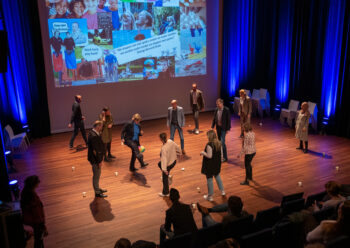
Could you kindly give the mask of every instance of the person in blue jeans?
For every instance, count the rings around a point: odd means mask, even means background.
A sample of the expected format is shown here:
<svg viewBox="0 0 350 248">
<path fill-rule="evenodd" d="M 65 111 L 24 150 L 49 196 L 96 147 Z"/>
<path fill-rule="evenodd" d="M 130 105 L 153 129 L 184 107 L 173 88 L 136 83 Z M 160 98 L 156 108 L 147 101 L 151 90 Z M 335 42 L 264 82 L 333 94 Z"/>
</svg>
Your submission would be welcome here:
<svg viewBox="0 0 350 248">
<path fill-rule="evenodd" d="M 170 139 L 174 141 L 175 130 L 176 131 L 177 129 L 180 137 L 182 154 L 185 154 L 184 145 L 184 139 L 182 127 L 186 126 L 185 125 L 185 119 L 184 112 L 183 108 L 177 105 L 177 100 L 172 100 L 171 103 L 172 106 L 168 108 L 167 122 L 167 126 L 170 127 Z"/>
<path fill-rule="evenodd" d="M 227 212 L 227 215 L 223 217 L 222 222 L 224 224 L 228 223 L 237 219 L 248 216 L 249 214 L 247 211 L 243 210 L 243 203 L 240 197 L 236 196 L 230 196 L 227 203 L 220 204 L 215 206 L 211 208 L 207 208 L 197 203 L 197 207 L 199 211 L 202 215 L 202 221 L 203 227 L 207 227 L 212 226 L 218 223 L 210 216 L 210 213 L 219 212 Z"/>
<path fill-rule="evenodd" d="M 222 158 L 223 156 L 222 162 L 227 162 L 227 151 L 225 141 L 226 133 L 230 130 L 231 126 L 230 111 L 225 105 L 224 107 L 224 103 L 223 99 L 218 98 L 216 102 L 217 107 L 214 113 L 214 116 L 211 127 L 213 130 L 216 125 L 217 136 L 220 141 L 221 141 L 222 147 Z"/>
<path fill-rule="evenodd" d="M 213 178 L 214 176 L 222 196 L 225 196 L 225 193 L 222 181 L 220 176 L 221 164 L 221 142 L 217 138 L 215 131 L 211 130 L 207 132 L 208 142 L 205 147 L 204 151 L 201 152 L 200 155 L 203 155 L 203 159 L 201 173 L 206 175 L 207 180 L 208 194 L 203 196 L 207 201 L 213 201 L 213 196 L 214 192 L 213 185 Z"/>
</svg>

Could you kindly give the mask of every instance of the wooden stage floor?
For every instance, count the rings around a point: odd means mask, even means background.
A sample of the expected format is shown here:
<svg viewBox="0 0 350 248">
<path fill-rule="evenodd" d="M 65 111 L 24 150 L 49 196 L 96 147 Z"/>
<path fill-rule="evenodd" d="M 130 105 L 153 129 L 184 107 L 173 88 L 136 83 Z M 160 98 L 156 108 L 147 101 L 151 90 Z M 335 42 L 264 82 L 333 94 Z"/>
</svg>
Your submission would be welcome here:
<svg viewBox="0 0 350 248">
<path fill-rule="evenodd" d="M 69 150 L 68 144 L 71 133 L 56 134 L 49 137 L 35 140 L 31 145 L 28 151 L 15 161 L 18 173 L 10 175 L 11 179 L 16 178 L 22 183 L 26 176 L 37 174 L 41 180 L 38 192 L 44 204 L 49 235 L 45 240 L 46 247 L 113 247 L 116 240 L 123 236 L 133 241 L 140 239 L 159 242 L 159 226 L 164 223 L 165 211 L 168 207 L 170 201 L 157 196 L 162 189 L 161 174 L 158 165 L 161 143 L 158 137 L 159 132 L 169 132 L 165 124 L 165 119 L 142 122 L 144 133 L 140 143 L 146 147 L 144 156 L 149 165 L 146 169 L 141 169 L 134 176 L 129 172 L 130 148 L 121 145 L 120 138 L 121 124 L 113 128 L 112 153 L 118 158 L 113 162 L 103 164 L 100 186 L 108 190 L 108 198 L 95 200 L 92 185 L 92 171 L 87 159 L 87 150 L 80 151 Z M 295 149 L 299 143 L 294 137 L 294 130 L 282 125 L 277 120 L 265 119 L 262 126 L 257 125 L 259 120 L 253 118 L 252 123 L 256 136 L 257 154 L 253 161 L 253 177 L 256 183 L 245 187 L 239 184 L 244 178 L 245 173 L 243 161 L 237 158 L 241 145 L 239 119 L 232 117 L 232 128 L 226 137 L 229 162 L 222 165 L 221 175 L 227 195 L 237 195 L 242 198 L 246 210 L 254 214 L 259 210 L 266 209 L 279 204 L 283 195 L 304 191 L 306 196 L 324 190 L 324 184 L 329 180 L 335 180 L 342 183 L 350 183 L 350 139 L 331 136 L 310 135 L 309 140 L 310 154 L 305 154 Z M 187 132 L 193 128 L 192 115 L 186 116 L 186 126 L 184 130 L 186 157 L 180 160 L 171 173 L 174 177 L 172 186 L 180 190 L 181 200 L 186 203 L 199 202 L 208 207 L 225 201 L 214 182 L 215 195 L 213 204 L 203 200 L 203 194 L 207 192 L 205 176 L 200 174 L 202 158 L 199 154 L 207 142 L 206 131 L 210 128 L 213 112 L 200 114 L 200 126 L 203 131 L 198 136 Z M 195 211 L 194 216 L 198 226 L 202 226 L 200 213 Z M 75 145 L 83 143 L 80 133 L 76 140 Z M 214 214 L 214 219 L 221 220 L 222 215 Z M 178 133 L 175 134 L 175 142 L 180 143 Z M 302 188 L 297 185 L 299 181 L 303 182 Z M 336 164 L 340 166 L 339 172 L 335 168 Z M 87 196 L 83 197 L 81 192 L 87 192 Z M 202 192 L 196 191 L 199 186 Z M 139 167 L 138 161 L 135 167 Z"/>
</svg>

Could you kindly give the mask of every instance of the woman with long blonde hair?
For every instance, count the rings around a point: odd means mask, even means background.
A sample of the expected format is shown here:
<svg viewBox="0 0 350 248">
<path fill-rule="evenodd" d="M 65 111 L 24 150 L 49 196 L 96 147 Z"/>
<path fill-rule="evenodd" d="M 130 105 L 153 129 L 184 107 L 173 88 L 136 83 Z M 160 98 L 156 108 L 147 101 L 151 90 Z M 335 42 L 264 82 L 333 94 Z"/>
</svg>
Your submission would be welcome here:
<svg viewBox="0 0 350 248">
<path fill-rule="evenodd" d="M 203 159 L 201 173 L 206 175 L 207 180 L 208 194 L 203 197 L 209 201 L 213 201 L 213 196 L 214 192 L 213 185 L 213 178 L 214 176 L 221 193 L 224 197 L 225 193 L 222 181 L 220 176 L 221 166 L 221 143 L 218 139 L 216 135 L 215 131 L 211 130 L 207 132 L 208 142 L 205 147 L 204 151 L 201 152 L 200 155 L 203 155 Z"/>
</svg>

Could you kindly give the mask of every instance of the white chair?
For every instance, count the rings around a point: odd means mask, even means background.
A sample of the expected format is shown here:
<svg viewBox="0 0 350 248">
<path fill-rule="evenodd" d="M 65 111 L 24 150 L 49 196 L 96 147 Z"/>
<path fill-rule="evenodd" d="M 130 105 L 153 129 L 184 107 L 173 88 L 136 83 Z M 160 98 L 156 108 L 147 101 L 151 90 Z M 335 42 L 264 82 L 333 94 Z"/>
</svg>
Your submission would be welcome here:
<svg viewBox="0 0 350 248">
<path fill-rule="evenodd" d="M 27 135 L 25 132 L 14 135 L 13 130 L 10 125 L 6 125 L 4 129 L 7 133 L 9 137 L 10 141 L 11 149 L 14 154 L 14 150 L 17 149 L 22 152 L 23 151 L 27 150 L 29 145 L 29 140 Z"/>
<path fill-rule="evenodd" d="M 233 109 L 234 113 L 238 115 L 240 102 L 240 97 L 234 97 Z M 251 95 L 250 90 L 248 90 L 244 89 L 246 93 L 247 96 L 251 97 Z"/>
<path fill-rule="evenodd" d="M 308 101 L 310 116 L 311 114 L 310 119 L 310 121 L 309 122 L 314 130 L 315 130 L 316 133 L 317 131 L 317 119 L 318 111 L 316 103 L 315 103 Z"/>
<path fill-rule="evenodd" d="M 269 92 L 265 89 L 261 88 L 260 90 L 254 89 L 253 92 L 252 100 L 253 104 L 253 109 L 254 113 L 258 112 L 261 118 L 263 117 L 263 111 L 265 110 L 268 116 L 269 114 L 270 116 L 270 97 Z"/>
<path fill-rule="evenodd" d="M 280 120 L 281 124 L 283 124 L 285 123 L 285 119 L 287 119 L 287 122 L 290 127 L 292 127 L 293 121 L 295 119 L 299 104 L 299 101 L 294 100 L 290 100 L 289 104 L 288 109 L 282 108 L 281 111 L 280 116 Z"/>
</svg>

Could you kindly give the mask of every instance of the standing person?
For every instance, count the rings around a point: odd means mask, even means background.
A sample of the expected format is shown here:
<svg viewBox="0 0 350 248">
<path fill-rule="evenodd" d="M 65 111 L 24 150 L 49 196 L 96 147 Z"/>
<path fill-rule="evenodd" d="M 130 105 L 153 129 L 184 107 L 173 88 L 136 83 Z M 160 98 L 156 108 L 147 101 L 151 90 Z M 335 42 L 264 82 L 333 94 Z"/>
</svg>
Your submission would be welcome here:
<svg viewBox="0 0 350 248">
<path fill-rule="evenodd" d="M 190 104 L 192 109 L 195 126 L 194 132 L 195 134 L 199 134 L 199 123 L 198 119 L 199 115 L 199 111 L 202 111 L 204 108 L 204 100 L 202 91 L 198 90 L 197 88 L 197 84 L 195 83 L 193 84 L 192 85 L 192 89 L 190 92 Z"/>
<path fill-rule="evenodd" d="M 23 223 L 32 227 L 34 232 L 34 248 L 44 248 L 43 237 L 48 235 L 47 229 L 45 223 L 45 216 L 43 204 L 40 199 L 35 190 L 39 185 L 40 181 L 37 175 L 33 175 L 26 178 L 24 183 L 24 187 L 21 193 L 21 198 L 20 202 L 22 213 Z"/>
<path fill-rule="evenodd" d="M 58 77 L 59 85 L 63 84 L 62 83 L 62 78 L 63 62 L 61 49 L 63 42 L 61 37 L 60 36 L 60 32 L 57 30 L 53 30 L 54 36 L 50 38 L 49 43 L 51 46 L 53 50 L 52 56 L 54 71 L 58 73 Z"/>
<path fill-rule="evenodd" d="M 82 100 L 82 96 L 80 95 L 75 95 L 75 101 L 73 104 L 72 109 L 72 113 L 70 122 L 68 125 L 69 129 L 70 128 L 72 127 L 72 123 L 74 123 L 74 131 L 71 137 L 69 146 L 71 150 L 73 147 L 73 143 L 75 138 L 80 130 L 83 138 L 85 142 L 86 146 L 87 146 L 88 141 L 87 141 L 84 123 L 85 118 L 82 114 L 80 104 Z"/>
<path fill-rule="evenodd" d="M 66 38 L 64 39 L 63 44 L 65 47 L 65 61 L 67 69 L 67 76 L 69 79 L 70 75 L 70 69 L 72 72 L 72 76 L 74 79 L 75 80 L 77 79 L 77 75 L 76 71 L 77 67 L 75 52 L 75 44 L 74 40 L 71 36 L 70 32 L 67 32 L 66 34 Z"/>
<path fill-rule="evenodd" d="M 163 188 L 163 192 L 158 195 L 162 197 L 170 195 L 169 194 L 169 183 L 170 185 L 172 181 L 172 177 L 170 174 L 170 170 L 174 167 L 176 163 L 177 155 L 181 153 L 180 147 L 172 140 L 170 139 L 167 140 L 167 136 L 166 133 L 162 133 L 158 136 L 163 144 L 163 145 L 161 149 L 160 156 L 161 159 L 158 165 L 162 172 Z"/>
<path fill-rule="evenodd" d="M 222 155 L 223 157 L 222 162 L 227 162 L 227 151 L 225 141 L 226 133 L 231 129 L 230 111 L 224 104 L 223 99 L 218 98 L 216 102 L 217 107 L 214 113 L 214 117 L 213 119 L 211 128 L 213 129 L 216 126 L 217 135 L 219 140 L 221 141 L 222 147 Z"/>
<path fill-rule="evenodd" d="M 245 180 L 239 184 L 244 185 L 249 185 L 249 180 L 251 181 L 253 180 L 252 175 L 252 168 L 251 163 L 253 158 L 256 154 L 255 139 L 255 134 L 252 130 L 252 128 L 250 124 L 246 123 L 245 125 L 244 123 L 244 138 L 242 142 L 242 149 L 240 155 L 237 156 L 239 157 L 243 154 L 245 155 L 244 159 L 246 175 Z"/>
<path fill-rule="evenodd" d="M 93 186 L 95 193 L 95 197 L 97 197 L 104 198 L 108 196 L 104 194 L 108 190 L 104 190 L 99 187 L 99 183 L 101 172 L 101 163 L 103 159 L 104 153 L 105 155 L 104 149 L 104 145 L 102 140 L 100 134 L 102 130 L 103 124 L 101 121 L 95 121 L 93 125 L 93 129 L 90 132 L 88 138 L 88 160 L 92 166 L 93 176 Z"/>
<path fill-rule="evenodd" d="M 218 186 L 221 191 L 222 196 L 225 196 L 225 193 L 222 181 L 220 176 L 221 164 L 221 144 L 213 130 L 207 131 L 208 142 L 205 147 L 204 151 L 201 152 L 200 155 L 203 155 L 203 159 L 201 173 L 206 175 L 207 180 L 208 194 L 204 195 L 204 199 L 209 201 L 213 201 L 213 196 L 214 192 L 213 185 L 213 178 L 214 176 Z"/>
<path fill-rule="evenodd" d="M 106 49 L 107 54 L 105 58 L 106 65 L 106 71 L 107 77 L 111 80 L 117 80 L 118 78 L 117 61 L 117 59 L 115 55 L 109 52 L 111 51 L 107 50 Z M 115 75 L 116 73 L 116 77 Z"/>
<path fill-rule="evenodd" d="M 178 190 L 173 187 L 170 191 L 170 198 L 172 205 L 166 212 L 165 224 L 160 226 L 160 244 L 163 244 L 167 235 L 170 239 L 180 235 L 191 232 L 192 234 L 198 230 L 195 222 L 191 208 L 188 204 L 181 203 L 179 200 L 180 199 L 180 195 Z M 171 230 L 171 226 L 173 226 L 173 231 Z"/>
<path fill-rule="evenodd" d="M 177 100 L 172 100 L 171 103 L 172 106 L 168 108 L 167 124 L 168 128 L 170 125 L 170 139 L 174 141 L 174 137 L 176 129 L 178 130 L 180 138 L 182 154 L 185 154 L 184 147 L 184 140 L 182 127 L 186 126 L 185 125 L 185 118 L 183 108 L 177 105 Z"/>
<path fill-rule="evenodd" d="M 309 107 L 307 102 L 303 102 L 301 106 L 301 110 L 300 111 L 299 110 L 297 115 L 295 128 L 296 130 L 295 134 L 296 138 L 300 140 L 300 145 L 296 149 L 304 150 L 303 151 L 304 153 L 308 153 L 308 132 L 309 120 L 310 116 Z M 305 144 L 305 149 L 303 146 L 303 141 Z"/>
<path fill-rule="evenodd" d="M 106 12 L 111 12 L 112 14 L 112 20 L 113 30 L 119 30 L 121 25 L 120 18 L 119 20 L 118 4 L 118 0 L 108 0 L 108 6 L 107 6 L 103 8 Z"/>
<path fill-rule="evenodd" d="M 144 162 L 143 158 L 143 154 L 141 153 L 140 152 L 138 147 L 140 146 L 139 137 L 143 135 L 143 131 L 141 130 L 140 121 L 141 123 L 141 118 L 140 114 L 137 113 L 132 116 L 132 120 L 130 123 L 126 123 L 123 128 L 121 134 L 121 138 L 122 142 L 128 146 L 131 149 L 132 153 L 129 170 L 132 172 L 138 171 L 135 167 L 135 163 L 136 157 L 141 165 L 141 168 L 144 168 L 149 164 Z"/>
<path fill-rule="evenodd" d="M 238 115 L 240 116 L 241 128 L 241 133 L 240 138 L 243 138 L 244 136 L 244 129 L 243 127 L 245 123 L 246 123 L 250 124 L 252 109 L 252 103 L 250 97 L 248 96 L 247 95 L 244 89 L 241 89 L 239 92 L 240 96 L 240 100 L 239 111 Z"/>
<path fill-rule="evenodd" d="M 99 2 L 98 4 L 98 0 L 84 0 L 85 8 L 86 6 L 86 11 L 83 15 L 82 18 L 85 18 L 87 21 L 87 25 L 88 29 L 98 29 L 98 20 L 97 13 L 105 12 L 105 10 L 98 8 Z"/>
<path fill-rule="evenodd" d="M 110 111 L 109 107 L 104 107 L 100 116 L 100 121 L 102 121 L 103 125 L 101 136 L 102 140 L 104 144 L 105 152 L 104 157 L 104 161 L 109 162 L 111 162 L 111 158 L 117 158 L 111 154 L 112 131 L 113 123 L 113 118 Z"/>
</svg>

